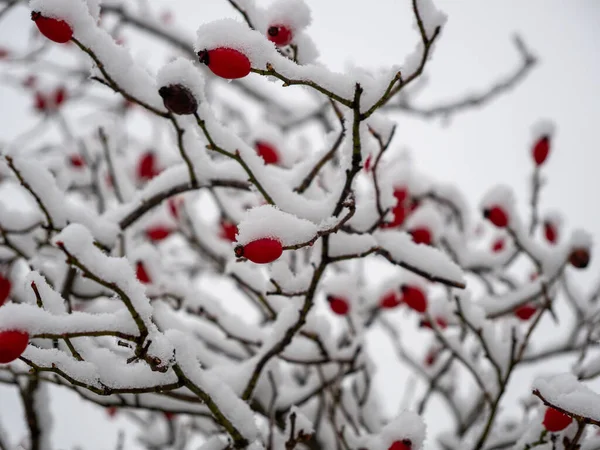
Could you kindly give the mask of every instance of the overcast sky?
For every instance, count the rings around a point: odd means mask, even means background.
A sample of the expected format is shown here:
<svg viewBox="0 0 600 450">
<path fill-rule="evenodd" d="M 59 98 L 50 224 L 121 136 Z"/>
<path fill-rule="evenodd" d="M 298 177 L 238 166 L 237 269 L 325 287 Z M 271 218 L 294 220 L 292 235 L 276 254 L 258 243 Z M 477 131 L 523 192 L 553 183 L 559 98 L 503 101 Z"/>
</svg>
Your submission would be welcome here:
<svg viewBox="0 0 600 450">
<path fill-rule="evenodd" d="M 474 207 L 488 187 L 497 183 L 508 183 L 515 186 L 523 209 L 528 201 L 527 183 L 530 172 L 530 126 L 542 117 L 556 121 L 557 131 L 552 154 L 545 170 L 549 183 L 542 194 L 541 209 L 555 208 L 564 212 L 568 227 L 581 226 L 600 236 L 600 216 L 596 199 L 600 188 L 598 142 L 600 110 L 600 84 L 598 76 L 600 65 L 600 2 L 593 0 L 564 1 L 560 0 L 435 0 L 436 5 L 450 16 L 427 70 L 431 81 L 419 100 L 423 106 L 459 97 L 465 93 L 482 90 L 501 76 L 512 72 L 520 61 L 510 37 L 518 31 L 540 60 L 540 64 L 514 91 L 479 110 L 458 114 L 447 127 L 437 121 L 425 121 L 400 114 L 397 142 L 409 148 L 418 167 L 436 179 L 457 183 Z M 419 37 L 413 28 L 409 0 L 306 0 L 313 10 L 313 24 L 308 31 L 318 44 L 322 60 L 333 69 L 342 71 L 348 62 L 373 68 L 399 63 L 413 48 Z M 50 408 L 56 412 L 56 448 L 62 450 L 81 443 L 86 450 L 105 450 L 114 446 L 98 423 L 105 413 L 98 408 L 85 407 L 85 421 L 73 410 L 78 402 L 73 396 L 62 396 Z M 235 14 L 225 0 L 151 0 L 152 4 L 169 5 L 182 25 L 192 31 L 203 22 Z M 30 106 L 26 98 L 11 95 L 0 85 L 0 140 L 5 141 L 29 123 L 23 115 Z M 0 21 L 0 46 L 19 46 L 16 36 L 24 36 L 31 26 L 24 8 Z M 396 409 L 404 388 L 405 375 L 390 365 L 380 372 L 378 386 L 385 394 L 390 411 Z M 0 422 L 17 434 L 24 429 L 16 397 L 0 387 Z M 577 278 L 585 284 L 596 279 L 600 265 L 595 258 L 591 267 Z M 509 394 L 513 397 L 526 391 L 532 373 L 523 374 Z M 434 433 L 440 427 L 429 413 L 428 424 Z M 381 361 L 389 349 L 381 342 Z M 553 364 L 548 370 L 560 370 L 565 366 Z M 88 441 L 85 437 L 101 432 L 99 436 Z"/>
</svg>

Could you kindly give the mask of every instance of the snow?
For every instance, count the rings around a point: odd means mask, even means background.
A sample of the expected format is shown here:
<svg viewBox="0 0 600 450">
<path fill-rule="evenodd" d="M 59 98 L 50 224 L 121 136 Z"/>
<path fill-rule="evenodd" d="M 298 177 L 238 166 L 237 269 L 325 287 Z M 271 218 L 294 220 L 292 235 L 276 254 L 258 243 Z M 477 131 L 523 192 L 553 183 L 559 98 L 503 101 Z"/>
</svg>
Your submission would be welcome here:
<svg viewBox="0 0 600 450">
<path fill-rule="evenodd" d="M 373 235 L 381 248 L 389 252 L 394 260 L 399 263 L 405 263 L 435 277 L 439 277 L 459 283 L 463 283 L 463 272 L 448 256 L 437 249 L 420 244 L 415 244 L 410 236 L 404 232 L 390 231 L 376 231 Z"/>
<path fill-rule="evenodd" d="M 176 352 L 177 362 L 185 375 L 188 379 L 206 393 L 214 402 L 224 415 L 242 435 L 242 436 L 250 441 L 254 441 L 258 436 L 258 432 L 254 420 L 254 415 L 250 407 L 233 392 L 227 385 L 222 383 L 217 377 L 210 375 L 199 367 L 193 350 L 194 344 L 188 336 L 177 330 L 170 330 L 165 334 L 175 346 Z"/>
<path fill-rule="evenodd" d="M 501 207 L 507 213 L 509 220 L 509 226 L 511 226 L 511 221 L 513 220 L 515 203 L 515 197 L 512 188 L 506 185 L 497 185 L 491 188 L 490 188 L 481 201 L 480 206 L 482 210 L 494 207 L 495 206 Z"/>
<path fill-rule="evenodd" d="M 311 23 L 312 18 L 310 9 L 304 0 L 276 0 L 265 10 L 263 19 L 266 24 L 264 30 L 265 34 L 269 26 L 276 25 L 283 25 L 291 29 L 294 35 L 298 32 L 308 27 Z"/>
<path fill-rule="evenodd" d="M 45 209 L 48 215 L 46 220 L 51 220 L 52 224 L 46 223 L 46 225 L 61 228 L 66 225 L 67 218 L 62 204 L 64 195 L 58 187 L 50 172 L 36 162 L 20 157 L 12 157 L 12 164 L 18 173 L 18 176 L 22 178 L 22 184 L 27 184 L 26 188 L 39 200 Z"/>
<path fill-rule="evenodd" d="M 590 233 L 582 229 L 576 229 L 571 233 L 570 244 L 571 248 L 578 248 L 589 249 L 592 247 L 593 241 L 592 237 Z"/>
<path fill-rule="evenodd" d="M 94 275 L 99 277 L 106 282 L 113 284 L 118 287 L 127 295 L 132 307 L 137 313 L 142 321 L 151 328 L 152 307 L 144 292 L 145 288 L 136 278 L 134 270 L 127 259 L 111 257 L 104 254 L 95 246 L 90 232 L 80 224 L 71 224 L 54 237 L 53 243 L 62 242 L 66 250 L 77 259 Z"/>
<path fill-rule="evenodd" d="M 80 0 L 30 0 L 30 6 L 32 10 L 41 12 L 44 16 L 64 20 L 71 26 L 74 36 L 84 46 L 91 50 L 102 63 L 104 69 L 120 88 L 126 91 L 132 96 L 159 111 L 165 111 L 153 77 L 143 68 L 139 67 L 133 59 L 128 49 L 117 44 L 107 31 L 97 26 L 96 21 L 89 11 L 88 5 Z"/>
<path fill-rule="evenodd" d="M 199 103 L 206 101 L 204 90 L 204 80 L 201 72 L 192 62 L 184 58 L 179 57 L 165 65 L 158 71 L 156 80 L 158 86 L 166 86 L 180 84 L 188 88 Z"/>
<path fill-rule="evenodd" d="M 536 140 L 543 136 L 547 136 L 551 137 L 555 134 L 556 130 L 556 125 L 553 120 L 547 119 L 540 119 L 531 126 L 531 133 L 534 139 Z"/>
<path fill-rule="evenodd" d="M 534 381 L 533 388 L 539 391 L 546 401 L 553 405 L 573 414 L 589 418 L 600 422 L 600 395 L 582 383 L 571 373 L 564 373 L 562 374 L 537 377 Z"/>
<path fill-rule="evenodd" d="M 313 223 L 307 220 L 299 218 L 282 211 L 271 205 L 265 205 L 248 210 L 245 216 L 238 225 L 239 232 L 237 238 L 237 242 L 242 245 L 263 237 L 272 237 L 280 240 L 283 246 L 288 246 L 302 243 L 310 240 L 317 234 L 318 230 L 317 226 Z"/>
</svg>

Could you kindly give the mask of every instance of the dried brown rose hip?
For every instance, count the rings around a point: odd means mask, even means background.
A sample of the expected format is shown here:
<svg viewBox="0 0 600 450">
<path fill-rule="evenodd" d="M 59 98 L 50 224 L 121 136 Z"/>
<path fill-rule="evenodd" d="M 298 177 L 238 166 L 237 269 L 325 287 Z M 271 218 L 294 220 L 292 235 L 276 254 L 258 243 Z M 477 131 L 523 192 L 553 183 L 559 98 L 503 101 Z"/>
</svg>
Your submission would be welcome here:
<svg viewBox="0 0 600 450">
<path fill-rule="evenodd" d="M 162 86 L 157 93 L 162 97 L 165 108 L 174 114 L 183 115 L 188 115 L 193 114 L 197 111 L 198 103 L 195 97 L 188 88 L 180 84 L 172 84 L 174 85 Z"/>
</svg>

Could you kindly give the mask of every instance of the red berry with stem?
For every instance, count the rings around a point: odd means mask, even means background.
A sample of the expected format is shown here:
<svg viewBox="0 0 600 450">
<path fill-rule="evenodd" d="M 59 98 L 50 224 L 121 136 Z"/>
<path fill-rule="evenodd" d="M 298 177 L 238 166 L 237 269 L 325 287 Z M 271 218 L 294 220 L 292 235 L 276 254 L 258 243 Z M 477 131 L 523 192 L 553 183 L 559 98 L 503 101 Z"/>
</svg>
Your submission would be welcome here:
<svg viewBox="0 0 600 450">
<path fill-rule="evenodd" d="M 282 255 L 283 249 L 281 242 L 275 238 L 265 237 L 252 241 L 245 245 L 240 245 L 235 248 L 235 253 L 238 258 L 243 257 L 257 264 L 265 264 L 270 263 L 278 259 Z"/>
<path fill-rule="evenodd" d="M 500 238 L 499 238 L 493 242 L 492 247 L 492 252 L 497 253 L 501 252 L 504 248 L 505 247 L 505 243 L 504 239 Z"/>
<path fill-rule="evenodd" d="M 66 101 L 67 97 L 67 92 L 65 88 L 66 87 L 60 86 L 55 90 L 54 95 L 54 103 L 55 107 L 59 107 L 60 106 Z"/>
<path fill-rule="evenodd" d="M 174 419 L 175 415 L 174 413 L 170 412 L 166 412 L 164 413 L 166 420 L 171 421 Z"/>
<path fill-rule="evenodd" d="M 279 155 L 275 147 L 267 142 L 263 141 L 258 141 L 254 144 L 258 155 L 264 160 L 265 164 L 277 164 L 279 161 Z"/>
<path fill-rule="evenodd" d="M 137 171 L 138 178 L 141 180 L 149 180 L 153 178 L 158 175 L 159 171 L 157 167 L 157 160 L 156 155 L 153 151 L 148 151 L 141 156 L 138 162 Z"/>
<path fill-rule="evenodd" d="M 150 241 L 157 242 L 161 241 L 169 237 L 172 232 L 171 229 L 163 225 L 156 225 L 148 228 L 145 232 L 146 236 Z"/>
<path fill-rule="evenodd" d="M 245 77 L 250 73 L 251 65 L 249 60 L 246 55 L 239 51 L 231 48 L 220 47 L 210 50 L 206 49 L 198 52 L 199 61 L 207 66 L 217 76 L 227 79 L 236 79 Z"/>
<path fill-rule="evenodd" d="M 402 440 L 393 442 L 391 446 L 387 449 L 390 450 L 411 450 L 412 448 L 412 441 L 408 439 L 404 439 Z"/>
<path fill-rule="evenodd" d="M 11 281 L 7 278 L 0 274 L 0 306 L 2 306 L 6 301 L 10 295 L 12 284 L 11 286 Z"/>
<path fill-rule="evenodd" d="M 143 262 L 139 261 L 136 264 L 136 276 L 139 281 L 144 284 L 148 284 L 152 282 L 150 278 Z"/>
<path fill-rule="evenodd" d="M 41 33 L 48 39 L 57 43 L 66 43 L 72 38 L 73 32 L 68 23 L 63 20 L 45 17 L 39 12 L 31 12 L 31 18 L 35 23 Z"/>
<path fill-rule="evenodd" d="M 429 229 L 425 227 L 418 227 L 409 231 L 413 239 L 416 244 L 420 244 L 431 245 L 432 243 L 432 235 Z"/>
<path fill-rule="evenodd" d="M 590 259 L 590 253 L 588 249 L 584 248 L 576 248 L 571 251 L 569 258 L 569 263 L 574 267 L 580 269 L 585 269 L 589 265 Z"/>
<path fill-rule="evenodd" d="M 340 315 L 347 315 L 350 309 L 349 302 L 345 298 L 337 296 L 327 296 L 327 300 L 331 309 L 335 314 Z"/>
<path fill-rule="evenodd" d="M 401 287 L 402 297 L 402 301 L 408 306 L 412 309 L 418 312 L 422 313 L 426 311 L 427 307 L 427 300 L 424 292 L 419 288 L 415 286 L 403 285 Z"/>
<path fill-rule="evenodd" d="M 395 291 L 390 291 L 384 295 L 381 299 L 379 303 L 381 308 L 387 309 L 391 309 L 396 307 L 402 303 L 402 299 L 399 296 Z"/>
<path fill-rule="evenodd" d="M 549 154 L 550 148 L 550 138 L 548 135 L 544 135 L 537 140 L 532 149 L 532 154 L 534 161 L 537 166 L 541 166 L 546 160 Z"/>
<path fill-rule="evenodd" d="M 78 168 L 84 167 L 85 165 L 85 161 L 81 155 L 77 154 L 73 154 L 69 156 L 69 162 L 71 166 Z"/>
<path fill-rule="evenodd" d="M 514 313 L 520 320 L 525 321 L 529 320 L 532 316 L 536 313 L 537 309 L 535 306 L 526 304 L 518 307 L 514 310 Z"/>
<path fill-rule="evenodd" d="M 498 205 L 494 205 L 489 208 L 485 209 L 483 213 L 484 217 L 494 224 L 497 228 L 505 228 L 508 224 L 508 216 L 504 209 Z"/>
<path fill-rule="evenodd" d="M 27 347 L 29 340 L 29 336 L 26 332 L 15 330 L 0 331 L 0 364 L 6 364 L 11 362 L 20 357 Z"/>
<path fill-rule="evenodd" d="M 555 225 L 548 221 L 544 222 L 544 234 L 547 241 L 552 244 L 556 244 L 556 243 L 558 239 L 558 232 L 555 226 Z"/>
<path fill-rule="evenodd" d="M 543 425 L 548 431 L 552 432 L 556 432 L 561 431 L 568 427 L 573 421 L 572 417 L 552 407 L 548 407 L 546 410 L 543 421 Z"/>
<path fill-rule="evenodd" d="M 113 406 L 106 408 L 106 411 L 109 417 L 112 418 L 117 414 L 117 408 Z"/>
<path fill-rule="evenodd" d="M 273 25 L 268 28 L 267 33 L 268 39 L 276 45 L 279 46 L 285 46 L 290 44 L 293 38 L 293 34 L 290 28 L 284 25 Z"/>
<path fill-rule="evenodd" d="M 222 220 L 220 224 L 220 232 L 219 236 L 223 239 L 227 240 L 234 243 L 237 239 L 238 229 L 236 225 L 230 221 L 226 220 Z"/>
</svg>

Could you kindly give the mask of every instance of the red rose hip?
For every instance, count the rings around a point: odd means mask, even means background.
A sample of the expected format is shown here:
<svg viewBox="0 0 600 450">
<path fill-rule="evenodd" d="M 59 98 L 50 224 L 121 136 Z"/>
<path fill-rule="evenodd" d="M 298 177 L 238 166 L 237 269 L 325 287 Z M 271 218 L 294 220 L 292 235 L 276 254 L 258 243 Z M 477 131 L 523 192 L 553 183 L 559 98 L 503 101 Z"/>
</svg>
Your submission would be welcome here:
<svg viewBox="0 0 600 450">
<path fill-rule="evenodd" d="M 554 244 L 557 242 L 558 236 L 558 232 L 555 226 L 555 225 L 550 222 L 546 221 L 545 223 L 544 221 L 544 235 L 546 239 L 549 243 Z"/>
<path fill-rule="evenodd" d="M 435 319 L 435 321 L 439 328 L 443 329 L 447 328 L 447 323 L 445 319 L 440 317 L 439 317 Z M 433 328 L 431 322 L 428 320 L 423 320 L 419 323 L 422 328 L 427 328 L 431 329 Z"/>
<path fill-rule="evenodd" d="M 267 33 L 268 39 L 276 45 L 279 46 L 285 46 L 290 44 L 293 38 L 293 34 L 290 28 L 283 25 L 273 25 L 268 28 Z"/>
<path fill-rule="evenodd" d="M 522 305 L 520 306 L 514 310 L 514 313 L 520 320 L 525 321 L 529 320 L 535 313 L 538 309 L 534 306 L 530 305 Z"/>
<path fill-rule="evenodd" d="M 257 264 L 265 264 L 270 263 L 278 259 L 282 254 L 283 250 L 281 242 L 278 240 L 273 238 L 265 237 L 252 241 L 245 245 L 240 245 L 235 248 L 235 253 L 238 258 L 243 257 Z"/>
<path fill-rule="evenodd" d="M 422 313 L 426 311 L 427 307 L 427 300 L 424 292 L 419 288 L 414 286 L 404 285 L 401 286 L 402 296 L 402 301 L 408 306 L 412 309 L 418 312 Z"/>
<path fill-rule="evenodd" d="M 264 160 L 265 164 L 277 164 L 279 161 L 279 154 L 274 146 L 264 141 L 258 141 L 254 144 L 258 155 Z"/>
<path fill-rule="evenodd" d="M 10 295 L 11 289 L 11 281 L 7 278 L 0 274 L 0 306 L 2 306 L 6 301 Z"/>
<path fill-rule="evenodd" d="M 6 364 L 11 362 L 20 357 L 27 347 L 29 339 L 28 333 L 16 330 L 0 331 L 0 364 Z"/>
<path fill-rule="evenodd" d="M 138 261 L 136 264 L 136 276 L 139 281 L 144 284 L 148 284 L 152 282 L 145 267 L 143 263 L 144 262 Z"/>
<path fill-rule="evenodd" d="M 561 431 L 566 428 L 570 425 L 573 419 L 569 415 L 565 414 L 558 410 L 549 406 L 546 410 L 543 421 L 542 423 L 547 430 L 551 432 L 556 432 Z"/>
<path fill-rule="evenodd" d="M 429 229 L 424 227 L 419 227 L 409 231 L 409 234 L 411 234 L 413 240 L 416 244 L 420 244 L 431 245 L 432 243 L 432 235 Z"/>
<path fill-rule="evenodd" d="M 485 218 L 492 222 L 495 226 L 499 228 L 505 228 L 508 224 L 508 216 L 504 209 L 498 205 L 494 205 L 489 208 L 484 210 L 483 214 Z"/>
<path fill-rule="evenodd" d="M 250 73 L 251 65 L 249 60 L 244 54 L 237 50 L 230 48 L 221 47 L 210 50 L 205 49 L 198 52 L 199 62 L 205 64 L 216 75 L 226 79 L 236 79 L 245 77 Z"/>
<path fill-rule="evenodd" d="M 39 12 L 31 12 L 31 18 L 35 23 L 41 33 L 48 39 L 57 43 L 65 43 L 71 40 L 73 32 L 68 23 L 63 20 L 45 17 Z"/>
<path fill-rule="evenodd" d="M 392 291 L 384 295 L 381 299 L 379 303 L 380 307 L 386 309 L 390 309 L 394 308 L 398 306 L 402 303 L 402 299 L 400 298 L 396 292 Z"/>
<path fill-rule="evenodd" d="M 169 237 L 172 232 L 171 228 L 161 225 L 158 225 L 147 228 L 145 232 L 147 238 L 151 241 L 156 242 L 161 241 Z"/>
<path fill-rule="evenodd" d="M 327 296 L 327 300 L 331 309 L 335 314 L 340 315 L 347 315 L 350 309 L 349 303 L 345 298 L 337 296 Z"/>
<path fill-rule="evenodd" d="M 66 87 L 60 86 L 55 90 L 54 95 L 54 106 L 57 107 L 61 106 L 67 99 L 67 92 L 65 88 Z"/>
<path fill-rule="evenodd" d="M 80 168 L 85 166 L 85 161 L 81 155 L 77 154 L 73 154 L 69 156 L 69 162 L 71 166 L 76 168 Z"/>
<path fill-rule="evenodd" d="M 235 242 L 237 238 L 238 230 L 237 226 L 233 223 L 224 219 L 220 224 L 220 237 L 231 242 Z"/>
<path fill-rule="evenodd" d="M 408 439 L 404 439 L 402 440 L 393 442 L 391 446 L 387 449 L 390 450 L 412 450 L 412 441 Z"/>
<path fill-rule="evenodd" d="M 159 171 L 157 167 L 157 159 L 155 153 L 151 151 L 148 151 L 141 156 L 138 162 L 137 171 L 138 178 L 141 180 L 149 180 L 153 178 L 158 175 Z"/>
<path fill-rule="evenodd" d="M 550 136 L 544 135 L 538 139 L 538 140 L 534 145 L 532 149 L 532 156 L 536 165 L 541 166 L 546 160 L 549 154 L 550 148 Z"/>
<path fill-rule="evenodd" d="M 505 244 L 504 239 L 500 238 L 493 242 L 492 248 L 492 252 L 497 253 L 501 252 L 504 248 Z"/>
</svg>

